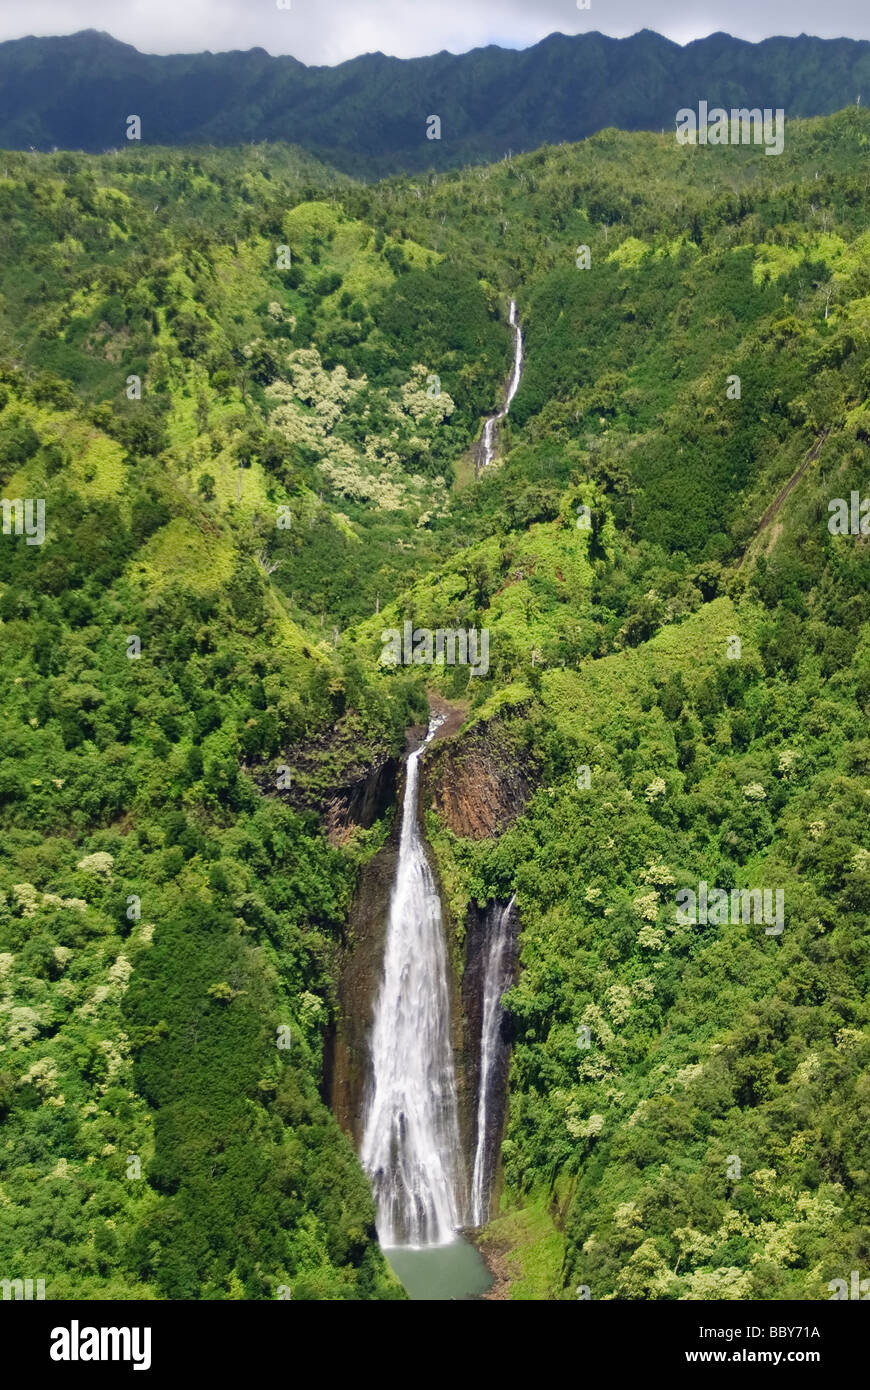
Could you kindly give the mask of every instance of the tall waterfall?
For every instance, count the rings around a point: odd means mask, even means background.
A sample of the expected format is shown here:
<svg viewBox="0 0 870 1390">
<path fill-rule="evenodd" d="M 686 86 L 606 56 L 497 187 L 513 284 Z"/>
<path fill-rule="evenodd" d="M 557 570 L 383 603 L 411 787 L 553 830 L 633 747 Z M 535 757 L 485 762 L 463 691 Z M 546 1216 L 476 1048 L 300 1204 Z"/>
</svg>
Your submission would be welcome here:
<svg viewBox="0 0 870 1390">
<path fill-rule="evenodd" d="M 514 361 L 504 406 L 485 421 L 478 457 L 478 471 L 490 465 L 493 459 L 495 450 L 495 434 L 497 423 L 507 416 L 521 380 L 523 365 L 523 335 L 518 321 L 516 301 L 511 300 L 509 321 L 514 332 L 515 344 Z"/>
<path fill-rule="evenodd" d="M 501 913 L 487 942 L 483 987 L 480 1068 L 477 1115 L 477 1136 L 472 1181 L 472 1225 L 483 1226 L 488 1220 L 495 1154 L 487 1143 L 488 1109 L 490 1102 L 501 1026 L 504 1013 L 501 1002 L 502 996 L 512 983 L 511 944 L 511 915 L 515 901 L 515 893 Z"/>
<path fill-rule="evenodd" d="M 377 1208 L 377 1227 L 381 1245 L 437 1246 L 450 1243 L 465 1220 L 465 1176 L 459 1133 L 457 1098 L 452 1056 L 447 961 L 439 894 L 422 844 L 417 807 L 420 757 L 442 721 L 433 719 L 424 742 L 407 760 L 398 866 L 390 904 L 383 977 L 375 1011 L 371 1048 L 373 1078 L 361 1150 L 361 1162 L 371 1180 Z"/>
</svg>

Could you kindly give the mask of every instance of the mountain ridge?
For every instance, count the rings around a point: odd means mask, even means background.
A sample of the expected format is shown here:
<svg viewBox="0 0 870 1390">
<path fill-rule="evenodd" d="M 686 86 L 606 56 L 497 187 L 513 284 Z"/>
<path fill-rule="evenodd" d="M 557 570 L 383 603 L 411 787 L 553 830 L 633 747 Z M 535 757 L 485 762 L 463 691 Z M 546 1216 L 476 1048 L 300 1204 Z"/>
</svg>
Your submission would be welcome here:
<svg viewBox="0 0 870 1390">
<path fill-rule="evenodd" d="M 335 66 L 307 65 L 290 55 L 271 56 L 262 48 L 216 53 L 148 55 L 100 30 L 46 38 L 29 36 L 0 44 L 0 148 L 77 149 L 96 153 L 126 143 L 126 115 L 142 117 L 142 143 L 174 146 L 207 143 L 223 146 L 286 140 L 344 171 L 367 176 L 452 167 L 584 138 L 606 127 L 655 130 L 670 126 L 678 109 L 705 99 L 712 104 L 782 107 L 788 117 L 828 115 L 870 86 L 870 41 L 779 36 L 753 43 L 718 32 L 683 46 L 646 28 L 625 39 L 594 32 L 571 36 L 554 32 L 530 48 L 515 50 L 492 44 L 459 55 L 447 52 L 406 59 L 377 53 L 360 55 Z M 429 116 L 442 118 L 442 138 L 427 138 Z"/>
</svg>

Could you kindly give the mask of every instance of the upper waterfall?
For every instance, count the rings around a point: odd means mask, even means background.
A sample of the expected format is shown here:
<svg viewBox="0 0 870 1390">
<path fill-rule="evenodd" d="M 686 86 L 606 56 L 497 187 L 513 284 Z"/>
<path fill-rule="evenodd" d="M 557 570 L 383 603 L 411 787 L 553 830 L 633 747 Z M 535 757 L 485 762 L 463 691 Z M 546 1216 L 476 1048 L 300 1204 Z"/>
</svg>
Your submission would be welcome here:
<svg viewBox="0 0 870 1390">
<path fill-rule="evenodd" d="M 485 421 L 478 452 L 477 471 L 490 465 L 495 454 L 495 436 L 497 424 L 507 416 L 521 380 L 524 360 L 524 348 L 522 331 L 518 321 L 516 300 L 511 300 L 509 322 L 514 332 L 515 345 L 514 350 L 514 359 L 504 405 Z"/>
</svg>

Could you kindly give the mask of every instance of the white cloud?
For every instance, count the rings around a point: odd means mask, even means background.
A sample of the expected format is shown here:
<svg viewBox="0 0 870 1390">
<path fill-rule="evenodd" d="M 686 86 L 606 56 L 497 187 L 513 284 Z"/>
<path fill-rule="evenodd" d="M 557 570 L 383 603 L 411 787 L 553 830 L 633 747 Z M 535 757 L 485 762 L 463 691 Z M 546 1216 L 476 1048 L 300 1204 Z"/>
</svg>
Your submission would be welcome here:
<svg viewBox="0 0 870 1390">
<path fill-rule="evenodd" d="M 779 33 L 870 38 L 870 9 L 865 0 L 829 0 L 822 10 L 814 0 L 731 0 L 726 12 L 712 0 L 687 5 L 684 0 L 592 0 L 589 11 L 577 10 L 576 0 L 290 0 L 291 9 L 279 9 L 277 0 L 4 0 L 0 14 L 0 40 L 34 34 L 68 34 L 84 28 L 101 29 L 145 52 L 162 53 L 261 47 L 272 53 L 288 53 L 307 63 L 337 63 L 362 52 L 379 51 L 403 57 L 430 54 L 445 49 L 458 53 L 492 42 L 526 48 L 552 32 L 574 33 L 595 30 L 622 37 L 646 26 L 681 42 L 723 29 L 752 40 Z"/>
</svg>

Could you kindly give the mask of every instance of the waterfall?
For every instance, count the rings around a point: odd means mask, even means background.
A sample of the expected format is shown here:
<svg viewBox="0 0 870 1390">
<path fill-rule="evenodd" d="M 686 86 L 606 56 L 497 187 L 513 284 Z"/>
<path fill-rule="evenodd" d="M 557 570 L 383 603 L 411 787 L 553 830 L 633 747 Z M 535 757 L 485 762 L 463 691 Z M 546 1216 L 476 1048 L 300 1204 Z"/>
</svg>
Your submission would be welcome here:
<svg viewBox="0 0 870 1390">
<path fill-rule="evenodd" d="M 520 383 L 523 365 L 523 338 L 521 329 L 518 322 L 516 301 L 512 300 L 510 306 L 509 322 L 514 331 L 515 339 L 515 347 L 514 362 L 505 404 L 502 414 L 507 415 Z"/>
<path fill-rule="evenodd" d="M 487 1120 L 500 1032 L 504 1011 L 501 1002 L 503 995 L 512 983 L 512 937 L 510 920 L 515 901 L 515 893 L 499 915 L 494 929 L 488 934 L 483 985 L 483 1000 L 477 1118 L 477 1134 L 472 1183 L 472 1225 L 483 1226 L 488 1219 L 494 1164 L 493 1147 L 487 1145 Z"/>
<path fill-rule="evenodd" d="M 498 422 L 507 416 L 521 380 L 523 365 L 523 335 L 518 321 L 516 301 L 511 300 L 509 321 L 514 333 L 515 343 L 514 360 L 504 406 L 485 421 L 478 457 L 478 471 L 490 465 L 493 459 L 495 450 L 495 433 Z"/>
<path fill-rule="evenodd" d="M 377 1208 L 377 1229 L 382 1246 L 436 1246 L 450 1243 L 465 1220 L 465 1176 L 459 1133 L 457 1097 L 452 1056 L 447 958 L 439 893 L 422 844 L 418 813 L 419 759 L 443 720 L 432 720 L 425 741 L 407 760 L 398 864 L 390 902 L 383 975 L 376 1005 L 371 1043 L 372 1081 L 360 1157 L 371 1180 Z"/>
</svg>

